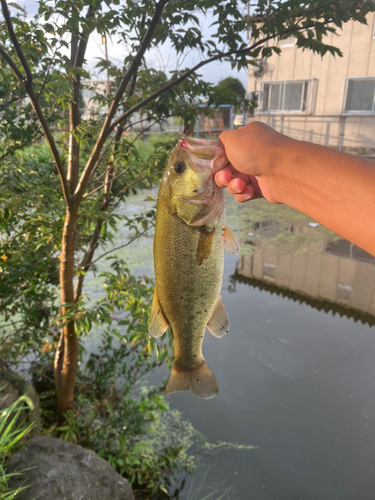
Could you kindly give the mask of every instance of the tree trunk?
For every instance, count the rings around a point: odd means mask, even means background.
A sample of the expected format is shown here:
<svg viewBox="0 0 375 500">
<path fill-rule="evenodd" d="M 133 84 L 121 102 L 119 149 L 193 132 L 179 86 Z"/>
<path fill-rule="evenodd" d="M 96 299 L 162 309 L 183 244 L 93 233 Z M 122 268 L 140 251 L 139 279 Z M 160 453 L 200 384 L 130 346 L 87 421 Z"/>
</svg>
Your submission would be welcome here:
<svg viewBox="0 0 375 500">
<path fill-rule="evenodd" d="M 56 354 L 54 366 L 58 408 L 58 424 L 62 425 L 65 420 L 64 413 L 73 408 L 74 398 L 74 391 L 78 362 L 79 347 L 75 327 L 74 320 L 67 323 L 62 330 L 60 340 Z M 61 315 L 65 314 L 75 305 L 73 284 L 75 244 L 79 203 L 66 204 L 66 218 L 63 231 L 60 270 Z M 69 135 L 67 181 L 69 193 L 74 194 L 78 182 L 79 170 L 79 146 L 73 133 L 80 123 L 79 98 L 80 79 L 78 74 L 73 81 L 73 99 L 70 104 L 69 115 Z M 77 60 L 78 40 L 77 36 L 72 33 L 71 44 L 71 60 L 72 66 L 78 64 Z"/>
<path fill-rule="evenodd" d="M 55 369 L 55 384 L 57 393 L 58 411 L 58 420 L 59 426 L 65 422 L 64 413 L 73 408 L 74 396 L 74 390 L 78 361 L 78 340 L 75 330 L 74 320 L 67 322 L 62 331 L 59 345 L 56 353 L 54 369 Z M 77 207 L 72 208 L 67 208 L 63 232 L 60 271 L 61 304 L 62 302 L 61 313 L 65 315 L 74 304 L 74 290 L 73 285 L 75 240 L 77 221 Z M 67 306 L 64 304 L 73 304 Z"/>
</svg>

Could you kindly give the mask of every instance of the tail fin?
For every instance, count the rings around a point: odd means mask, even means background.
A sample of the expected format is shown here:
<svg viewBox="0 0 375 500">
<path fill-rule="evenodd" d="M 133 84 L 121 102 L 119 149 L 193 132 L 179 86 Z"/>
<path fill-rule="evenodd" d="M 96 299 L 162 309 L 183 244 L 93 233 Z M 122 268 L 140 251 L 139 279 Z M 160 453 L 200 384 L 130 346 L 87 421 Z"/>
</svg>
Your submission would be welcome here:
<svg viewBox="0 0 375 500">
<path fill-rule="evenodd" d="M 174 363 L 169 377 L 165 391 L 165 395 L 180 391 L 191 390 L 192 393 L 198 397 L 204 399 L 210 399 L 214 397 L 219 393 L 216 379 L 212 371 L 203 357 L 202 357 L 200 361 L 189 369 L 183 369 Z"/>
</svg>

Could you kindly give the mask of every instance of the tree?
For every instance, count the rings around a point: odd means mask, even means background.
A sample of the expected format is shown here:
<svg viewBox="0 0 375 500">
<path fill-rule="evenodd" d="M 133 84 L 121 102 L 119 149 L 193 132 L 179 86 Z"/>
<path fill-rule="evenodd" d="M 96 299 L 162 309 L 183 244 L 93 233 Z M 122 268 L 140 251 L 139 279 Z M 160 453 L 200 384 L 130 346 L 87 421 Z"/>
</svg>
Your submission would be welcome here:
<svg viewBox="0 0 375 500">
<path fill-rule="evenodd" d="M 339 0 L 328 3 L 324 0 L 258 0 L 250 15 L 245 15 L 247 1 L 221 0 L 112 0 L 56 0 L 52 3 L 42 0 L 34 19 L 26 19 L 26 13 L 16 4 L 1 0 L 3 19 L 0 30 L 0 69 L 2 85 L 0 97 L 0 125 L 1 157 L 5 159 L 43 135 L 48 146 L 60 181 L 60 197 L 65 213 L 61 215 L 61 239 L 59 243 L 60 283 L 60 317 L 61 331 L 54 367 L 58 406 L 58 421 L 63 423 L 65 411 L 72 409 L 79 351 L 77 328 L 79 321 L 78 309 L 85 275 L 92 266 L 99 243 L 109 237 L 108 226 L 115 223 L 114 209 L 134 185 L 148 185 L 159 176 L 162 165 L 156 161 L 142 167 L 132 141 L 123 139 L 122 135 L 137 111 L 146 122 L 158 122 L 173 114 L 192 121 L 199 112 L 198 103 L 206 97 L 206 106 L 217 103 L 219 93 L 197 75 L 199 69 L 215 60 L 230 61 L 233 69 L 246 67 L 248 62 L 280 52 L 277 41 L 290 36 L 295 36 L 297 46 L 323 54 L 340 55 L 339 49 L 327 44 L 323 37 L 351 19 L 366 23 L 365 15 L 375 7 L 372 1 Z M 108 69 L 111 80 L 111 92 L 102 94 L 98 89 L 95 98 L 101 107 L 101 115 L 82 123 L 79 105 L 80 94 L 90 76 L 85 58 L 88 41 L 95 33 L 115 38 L 127 46 L 127 54 L 119 68 L 102 57 L 96 66 L 100 70 Z M 200 62 L 189 68 L 177 67 L 168 78 L 163 73 L 147 67 L 145 57 L 147 51 L 168 41 L 179 56 L 192 49 L 200 51 Z M 209 13 L 213 19 L 214 33 L 207 40 L 203 36 L 199 21 Z M 250 29 L 251 40 L 248 44 L 241 35 Z M 69 128 L 65 135 L 55 130 L 58 126 Z M 3 222 L 7 221 L 5 206 Z"/>
<path fill-rule="evenodd" d="M 239 79 L 229 76 L 219 81 L 218 85 L 217 83 L 218 88 L 223 89 L 228 89 L 232 91 L 233 93 L 237 94 L 243 98 L 245 97 L 246 91 Z"/>
</svg>

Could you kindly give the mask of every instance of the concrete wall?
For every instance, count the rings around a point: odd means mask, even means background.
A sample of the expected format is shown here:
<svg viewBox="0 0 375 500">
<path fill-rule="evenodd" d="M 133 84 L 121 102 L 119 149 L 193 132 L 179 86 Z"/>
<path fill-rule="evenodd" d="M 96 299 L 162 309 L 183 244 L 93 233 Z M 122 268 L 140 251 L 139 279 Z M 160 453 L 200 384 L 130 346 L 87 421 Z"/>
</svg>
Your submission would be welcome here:
<svg viewBox="0 0 375 500">
<path fill-rule="evenodd" d="M 238 274 L 247 277 L 270 283 L 289 290 L 306 295 L 314 299 L 325 300 L 347 307 L 375 315 L 375 267 L 374 262 L 368 262 L 333 254 L 328 251 L 322 251 L 321 242 L 312 242 L 304 253 L 290 253 L 278 248 L 268 249 L 266 245 L 260 243 L 255 245 L 253 254 L 240 257 L 237 270 Z"/>
</svg>

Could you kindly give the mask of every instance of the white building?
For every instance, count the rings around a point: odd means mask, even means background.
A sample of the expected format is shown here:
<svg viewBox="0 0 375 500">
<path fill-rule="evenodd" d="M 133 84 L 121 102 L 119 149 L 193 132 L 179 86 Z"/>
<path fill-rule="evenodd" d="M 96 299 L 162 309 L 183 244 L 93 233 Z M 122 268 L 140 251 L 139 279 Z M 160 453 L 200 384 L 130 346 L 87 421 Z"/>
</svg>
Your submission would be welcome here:
<svg viewBox="0 0 375 500">
<path fill-rule="evenodd" d="M 367 15 L 368 26 L 352 21 L 343 25 L 343 29 L 340 35 L 329 34 L 324 41 L 339 48 L 343 54 L 343 58 L 327 54 L 323 57 L 296 47 L 292 37 L 280 42 L 282 52 L 280 56 L 275 54 L 266 60 L 259 61 L 258 67 L 249 66 L 248 93 L 258 95 L 258 107 L 254 113 L 254 119 L 264 122 L 287 135 L 297 138 L 344 150 L 365 154 L 375 154 L 375 13 Z"/>
</svg>

